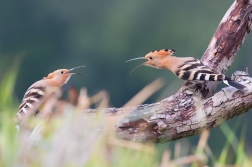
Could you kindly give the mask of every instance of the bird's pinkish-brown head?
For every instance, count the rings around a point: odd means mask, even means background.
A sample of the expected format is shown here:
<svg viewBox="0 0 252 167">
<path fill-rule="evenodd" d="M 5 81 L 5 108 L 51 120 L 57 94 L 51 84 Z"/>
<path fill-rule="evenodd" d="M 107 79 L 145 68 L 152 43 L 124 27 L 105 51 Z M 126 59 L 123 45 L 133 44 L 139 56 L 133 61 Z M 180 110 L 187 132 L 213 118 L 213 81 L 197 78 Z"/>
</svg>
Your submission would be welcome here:
<svg viewBox="0 0 252 167">
<path fill-rule="evenodd" d="M 71 71 L 77 68 L 85 67 L 85 64 L 84 66 L 80 66 L 70 69 L 59 69 L 53 72 L 48 74 L 47 76 L 42 79 L 45 80 L 46 80 L 50 86 L 60 87 L 65 84 L 66 84 L 68 80 L 69 80 L 72 75 L 76 74 L 81 75 L 86 75 L 82 73 L 72 73 Z"/>
<path fill-rule="evenodd" d="M 160 68 L 164 68 L 164 64 L 162 64 L 163 62 L 162 60 L 168 57 L 173 55 L 176 51 L 172 49 L 164 49 L 160 50 L 156 50 L 151 52 L 146 55 L 147 56 L 131 59 L 125 62 L 127 62 L 135 60 L 143 59 L 147 60 L 147 61 L 141 64 L 131 71 L 130 73 L 134 71 L 136 69 L 142 65 L 145 65 L 160 69 Z"/>
</svg>

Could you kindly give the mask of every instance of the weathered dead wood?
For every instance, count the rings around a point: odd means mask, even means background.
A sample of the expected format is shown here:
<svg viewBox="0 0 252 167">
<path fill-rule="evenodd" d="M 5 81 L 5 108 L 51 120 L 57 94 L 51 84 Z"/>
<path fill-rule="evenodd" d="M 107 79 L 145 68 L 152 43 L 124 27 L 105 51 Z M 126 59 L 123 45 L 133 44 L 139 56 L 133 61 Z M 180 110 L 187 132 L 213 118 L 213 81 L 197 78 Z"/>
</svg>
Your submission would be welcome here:
<svg viewBox="0 0 252 167">
<path fill-rule="evenodd" d="M 183 86 L 176 94 L 157 103 L 140 105 L 132 108 L 108 108 L 103 110 L 104 112 L 113 114 L 123 116 L 116 128 L 118 136 L 125 139 L 139 141 L 146 141 L 161 142 L 177 140 L 177 139 L 200 133 L 202 128 L 206 128 L 210 129 L 219 125 L 224 121 L 247 111 L 252 107 L 252 79 L 248 77 L 247 73 L 241 72 L 235 72 L 235 80 L 244 84 L 249 88 L 247 90 L 241 91 L 231 87 L 225 88 L 211 96 L 215 89 L 218 83 L 214 82 L 206 82 L 202 84 L 202 89 L 199 91 L 192 90 Z M 250 32 L 252 19 L 252 0 L 236 0 L 228 10 L 220 23 L 208 47 L 201 60 L 205 64 L 219 72 L 225 73 L 232 63 L 237 52 L 245 39 L 246 35 Z M 95 110 L 89 110 L 89 112 L 93 112 Z"/>
<path fill-rule="evenodd" d="M 201 60 L 205 64 L 219 72 L 225 73 L 232 63 L 234 59 L 236 54 L 240 48 L 244 41 L 246 36 L 250 32 L 252 24 L 252 13 L 251 15 L 252 7 L 252 0 L 235 0 L 235 1 L 228 10 L 221 21 L 208 46 Z M 207 90 L 205 96 L 211 95 L 214 91 L 218 83 L 208 82 L 206 86 Z"/>
</svg>

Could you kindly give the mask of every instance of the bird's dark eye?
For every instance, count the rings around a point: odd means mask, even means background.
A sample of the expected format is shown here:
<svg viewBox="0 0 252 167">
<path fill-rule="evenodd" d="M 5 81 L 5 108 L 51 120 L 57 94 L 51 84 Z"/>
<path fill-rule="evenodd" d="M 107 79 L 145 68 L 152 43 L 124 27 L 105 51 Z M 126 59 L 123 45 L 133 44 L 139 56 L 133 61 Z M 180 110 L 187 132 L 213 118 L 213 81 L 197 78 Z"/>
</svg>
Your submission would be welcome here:
<svg viewBox="0 0 252 167">
<path fill-rule="evenodd" d="M 64 74 L 64 71 L 61 71 L 61 74 Z"/>
<path fill-rule="evenodd" d="M 151 60 L 154 58 L 150 57 L 148 58 Z"/>
</svg>

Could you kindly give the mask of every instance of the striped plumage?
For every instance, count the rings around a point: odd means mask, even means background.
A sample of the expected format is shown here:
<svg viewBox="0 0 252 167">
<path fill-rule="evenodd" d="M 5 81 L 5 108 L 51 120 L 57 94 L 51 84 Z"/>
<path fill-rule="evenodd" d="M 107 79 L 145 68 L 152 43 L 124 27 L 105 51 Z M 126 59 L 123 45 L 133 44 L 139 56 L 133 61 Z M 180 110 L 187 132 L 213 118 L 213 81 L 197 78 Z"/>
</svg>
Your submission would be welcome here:
<svg viewBox="0 0 252 167">
<path fill-rule="evenodd" d="M 186 80 L 202 80 L 219 81 L 223 81 L 225 78 L 226 77 L 222 74 L 220 74 L 211 69 L 207 67 L 197 59 L 194 58 L 193 60 L 189 60 L 184 62 L 183 64 L 179 66 L 177 71 L 174 73 L 180 78 Z"/>
<path fill-rule="evenodd" d="M 34 106 L 34 105 L 39 102 L 39 101 L 43 96 L 45 94 L 45 90 L 48 86 L 44 80 L 39 80 L 41 81 L 38 81 L 29 87 L 25 94 L 21 103 L 18 109 L 17 115 L 20 120 L 22 119 L 23 114 L 27 114 L 31 108 L 32 110 Z"/>
<path fill-rule="evenodd" d="M 26 114 L 30 112 L 30 110 L 34 110 L 35 109 L 36 113 L 39 112 L 38 109 L 36 109 L 33 107 L 37 104 L 38 104 L 45 94 L 46 90 L 50 88 L 59 88 L 63 85 L 66 84 L 72 75 L 77 74 L 84 75 L 81 73 L 68 73 L 71 71 L 77 68 L 84 67 L 86 66 L 80 66 L 67 70 L 69 69 L 60 69 L 53 72 L 49 74 L 41 80 L 38 81 L 31 85 L 27 90 L 19 107 L 16 115 L 18 118 L 18 120 L 22 120 L 24 114 Z"/>
<path fill-rule="evenodd" d="M 177 76 L 182 79 L 185 80 L 196 81 L 194 80 L 203 81 L 222 81 L 226 84 L 234 87 L 238 89 L 242 89 L 246 87 L 245 86 L 231 80 L 231 78 L 226 76 L 223 74 L 219 73 L 212 69 L 206 66 L 199 60 L 195 58 L 191 57 L 177 57 L 173 56 L 173 53 L 175 53 L 175 50 L 165 49 L 161 49 L 163 50 L 158 50 L 148 53 L 145 57 L 141 57 L 129 60 L 126 62 L 139 59 L 145 59 L 148 61 L 141 64 L 139 65 L 145 65 L 160 69 L 167 69 L 171 71 Z"/>
</svg>

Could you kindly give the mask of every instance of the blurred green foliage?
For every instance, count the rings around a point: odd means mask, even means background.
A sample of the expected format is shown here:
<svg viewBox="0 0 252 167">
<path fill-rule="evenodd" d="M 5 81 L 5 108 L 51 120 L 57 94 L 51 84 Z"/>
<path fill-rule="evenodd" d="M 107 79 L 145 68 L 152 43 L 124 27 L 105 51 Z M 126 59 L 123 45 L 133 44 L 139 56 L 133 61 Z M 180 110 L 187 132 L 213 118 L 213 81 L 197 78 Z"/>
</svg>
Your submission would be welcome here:
<svg viewBox="0 0 252 167">
<path fill-rule="evenodd" d="M 2 128 L 9 128 L 1 125 L 10 120 L 9 126 L 15 124 L 10 121 L 18 105 L 17 99 L 21 100 L 25 91 L 30 85 L 50 72 L 60 68 L 69 68 L 84 64 L 88 67 L 82 70 L 89 76 L 71 78 L 71 82 L 80 87 L 87 87 L 90 96 L 103 89 L 109 91 L 112 106 L 119 107 L 124 104 L 143 87 L 158 77 L 163 76 L 167 85 L 146 102 L 151 103 L 169 96 L 177 91 L 183 82 L 179 80 L 170 72 L 143 67 L 140 68 L 130 75 L 128 74 L 139 62 L 125 63 L 128 59 L 141 56 L 153 50 L 167 48 L 177 49 L 177 56 L 192 56 L 200 58 L 203 54 L 216 28 L 233 0 L 221 0 L 203 1 L 199 0 L 189 1 L 179 1 L 173 0 L 161 1 L 141 0 L 135 1 L 131 0 L 125 1 L 91 1 L 27 0 L 20 1 L 10 0 L 1 2 L 0 9 L 0 86 L 1 134 L 2 140 L 10 141 L 7 132 Z M 246 66 L 251 73 L 250 65 L 252 60 L 250 56 L 252 49 L 250 45 L 252 37 L 249 35 L 228 72 L 229 75 L 236 70 L 244 70 Z M 214 153 L 218 154 L 225 144 L 227 139 L 229 144 L 235 139 L 222 133 L 229 130 L 216 128 L 211 131 L 209 144 Z M 239 151 L 246 145 L 252 146 L 252 134 L 246 129 L 246 133 L 242 131 L 243 127 L 239 127 L 235 134 L 244 137 L 237 139 L 240 144 L 236 145 Z M 250 119 L 252 114 L 248 112 L 245 116 L 239 116 L 227 122 L 230 127 L 235 126 L 235 121 L 242 122 L 247 122 L 247 128 L 252 125 Z M 226 155 L 228 151 L 221 153 L 219 162 L 225 162 L 227 158 L 234 160 Z M 13 63 L 15 58 L 20 54 L 25 55 L 21 65 L 20 60 Z M 192 145 L 197 142 L 198 136 L 189 137 Z M 170 144 L 172 148 L 176 141 Z M 163 143 L 162 148 L 167 146 Z"/>
</svg>

